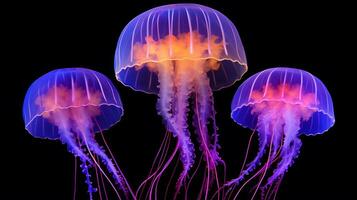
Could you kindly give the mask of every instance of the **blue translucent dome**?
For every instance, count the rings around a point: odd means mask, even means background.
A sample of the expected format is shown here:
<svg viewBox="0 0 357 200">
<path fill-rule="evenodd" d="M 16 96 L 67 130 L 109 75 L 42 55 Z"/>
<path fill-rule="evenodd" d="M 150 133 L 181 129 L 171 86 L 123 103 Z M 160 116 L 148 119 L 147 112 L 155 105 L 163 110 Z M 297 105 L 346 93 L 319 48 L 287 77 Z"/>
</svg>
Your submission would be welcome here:
<svg viewBox="0 0 357 200">
<path fill-rule="evenodd" d="M 49 89 L 59 87 L 66 88 L 70 91 L 72 91 L 69 98 L 75 98 L 74 93 L 74 87 L 79 88 L 84 92 L 85 98 L 89 99 L 80 105 L 73 105 L 69 103 L 65 105 L 57 105 L 54 109 L 66 109 L 76 107 L 86 107 L 90 106 L 99 108 L 100 113 L 95 119 L 98 123 L 94 124 L 93 131 L 96 132 L 106 129 L 118 122 L 123 114 L 123 109 L 119 94 L 111 81 L 104 75 L 98 72 L 89 69 L 81 68 L 66 68 L 52 71 L 39 78 L 31 85 L 26 94 L 23 106 L 23 117 L 25 124 L 25 126 L 29 133 L 36 137 L 54 139 L 58 139 L 60 136 L 58 132 L 58 128 L 46 118 L 42 116 L 47 112 L 53 111 L 55 110 L 47 110 L 42 106 L 38 104 L 41 97 L 48 93 Z M 94 104 L 89 102 L 94 95 L 100 100 Z M 54 98 L 61 98 L 57 94 L 55 93 Z"/>
<path fill-rule="evenodd" d="M 147 66 L 152 62 L 163 62 L 167 60 L 184 59 L 191 59 L 189 58 L 182 58 L 171 54 L 169 47 L 167 51 L 167 57 L 163 60 L 153 57 L 148 56 L 144 59 L 136 60 L 136 53 L 134 49 L 135 44 L 147 44 L 145 48 L 149 51 L 150 45 L 148 38 L 151 38 L 152 42 L 163 40 L 169 36 L 173 36 L 177 38 L 189 33 L 188 47 L 184 50 L 194 52 L 199 46 L 193 42 L 195 34 L 199 34 L 201 41 L 211 41 L 221 44 L 222 52 L 219 56 L 213 54 L 214 49 L 206 42 L 207 47 L 207 51 L 201 55 L 198 59 L 204 60 L 213 59 L 219 62 L 220 66 L 217 70 L 210 70 L 207 74 L 210 80 L 210 86 L 214 90 L 229 86 L 239 79 L 247 70 L 247 65 L 245 53 L 240 37 L 236 28 L 232 22 L 225 16 L 221 13 L 211 8 L 196 4 L 173 4 L 154 8 L 141 14 L 136 17 L 126 25 L 119 38 L 115 54 L 114 66 L 117 79 L 125 85 L 137 90 L 152 93 L 158 93 L 158 81 L 156 72 L 150 71 Z M 167 45 L 172 45 L 170 40 Z"/>
<path fill-rule="evenodd" d="M 314 94 L 314 103 L 307 109 L 312 109 L 314 112 L 309 120 L 301 122 L 299 133 L 309 135 L 320 134 L 326 131 L 331 127 L 332 127 L 335 121 L 334 111 L 332 99 L 325 85 L 316 77 L 310 73 L 303 70 L 291 68 L 280 67 L 276 68 L 271 68 L 260 72 L 252 76 L 242 83 L 235 93 L 231 106 L 231 116 L 234 121 L 244 127 L 247 127 L 254 130 L 257 126 L 257 114 L 252 113 L 252 106 L 260 103 L 264 101 L 279 101 L 292 104 L 299 104 L 299 102 L 304 101 L 304 94 Z M 275 87 L 281 85 L 300 85 L 297 101 L 292 101 L 286 98 L 285 99 L 283 93 L 279 99 L 272 99 L 268 97 L 260 99 L 258 102 L 251 97 L 253 91 L 263 91 L 268 94 L 270 91 L 264 91 L 266 87 L 268 85 Z"/>
</svg>

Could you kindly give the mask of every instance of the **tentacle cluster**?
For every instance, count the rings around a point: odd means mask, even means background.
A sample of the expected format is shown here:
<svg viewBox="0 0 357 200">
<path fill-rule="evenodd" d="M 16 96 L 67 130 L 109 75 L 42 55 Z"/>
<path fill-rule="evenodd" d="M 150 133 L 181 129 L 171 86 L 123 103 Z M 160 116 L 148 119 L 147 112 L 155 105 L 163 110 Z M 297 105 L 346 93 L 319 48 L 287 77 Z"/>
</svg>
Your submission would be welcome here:
<svg viewBox="0 0 357 200">
<path fill-rule="evenodd" d="M 197 135 L 198 140 L 200 144 L 200 149 L 204 156 L 210 176 L 216 172 L 216 166 L 219 162 L 223 162 L 217 151 L 219 147 L 218 142 L 217 128 L 215 122 L 215 113 L 213 103 L 213 97 L 208 78 L 204 66 L 206 65 L 204 61 L 177 60 L 175 61 L 169 61 L 161 63 L 155 63 L 155 68 L 158 72 L 158 77 L 160 84 L 160 92 L 157 106 L 158 112 L 163 118 L 166 126 L 177 138 L 180 146 L 181 158 L 183 165 L 183 169 L 177 183 L 177 190 L 181 187 L 186 178 L 191 167 L 193 166 L 195 154 L 190 132 L 188 126 L 187 119 L 189 111 L 189 98 L 193 99 L 193 126 Z M 208 123 L 212 123 L 213 134 L 209 134 Z M 214 179 L 207 178 L 208 183 Z M 191 66 L 198 66 L 196 67 L 189 67 Z"/>
<path fill-rule="evenodd" d="M 292 164 L 294 160 L 298 155 L 302 143 L 298 137 L 301 121 L 305 119 L 310 113 L 300 106 L 302 105 L 295 105 L 278 102 L 270 102 L 263 106 L 260 105 L 252 109 L 252 113 L 259 113 L 258 117 L 257 128 L 259 135 L 259 151 L 253 161 L 249 163 L 245 169 L 239 176 L 239 177 L 228 182 L 226 186 L 232 187 L 241 184 L 245 177 L 255 170 L 265 156 L 268 158 L 263 167 L 253 176 L 247 181 L 249 181 L 257 175 L 262 174 L 261 180 L 258 185 L 258 188 L 263 180 L 267 170 L 272 168 L 273 163 L 276 167 L 272 172 L 271 176 L 267 179 L 264 185 L 260 187 L 263 195 L 268 187 L 277 183 Z M 269 152 L 267 156 L 267 149 L 269 149 Z"/>
<path fill-rule="evenodd" d="M 104 149 L 95 141 L 93 129 L 94 125 L 93 121 L 97 116 L 101 114 L 99 106 L 79 106 L 88 98 L 83 94 L 87 94 L 82 89 L 74 87 L 70 89 L 61 86 L 50 89 L 48 93 L 38 98 L 41 106 L 50 111 L 46 113 L 42 116 L 58 127 L 61 141 L 67 145 L 69 151 L 80 158 L 81 162 L 82 173 L 86 176 L 86 182 L 88 186 L 88 190 L 91 200 L 93 197 L 93 192 L 98 191 L 94 187 L 91 181 L 90 168 L 96 166 L 107 179 L 119 197 L 120 195 L 115 188 L 110 179 L 102 168 L 96 157 L 97 156 L 105 166 L 107 170 L 118 185 L 120 190 L 128 197 L 130 196 L 129 191 L 130 187 L 127 183 L 124 177 L 120 174 L 120 170 L 118 166 L 115 166 L 111 158 L 106 154 Z M 100 97 L 97 93 L 93 93 L 90 99 L 91 103 L 96 104 L 100 101 Z M 58 106 L 68 104 L 68 101 L 72 101 L 75 106 L 63 108 Z M 77 94 L 71 97 L 73 98 L 68 98 L 72 93 Z"/>
</svg>

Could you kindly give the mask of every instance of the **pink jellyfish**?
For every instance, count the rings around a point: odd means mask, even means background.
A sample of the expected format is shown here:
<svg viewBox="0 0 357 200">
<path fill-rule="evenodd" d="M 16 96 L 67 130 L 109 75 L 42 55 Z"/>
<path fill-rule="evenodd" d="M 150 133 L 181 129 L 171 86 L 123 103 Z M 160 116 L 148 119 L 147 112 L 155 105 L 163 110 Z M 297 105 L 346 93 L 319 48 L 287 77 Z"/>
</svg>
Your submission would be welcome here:
<svg viewBox="0 0 357 200">
<path fill-rule="evenodd" d="M 256 177 L 260 176 L 259 180 L 252 198 L 253 199 L 260 187 L 263 199 L 269 198 L 276 194 L 283 176 L 298 155 L 302 144 L 298 136 L 305 135 L 314 135 L 321 134 L 325 132 L 334 125 L 335 120 L 332 100 L 328 91 L 322 82 L 317 78 L 308 72 L 299 69 L 278 67 L 265 70 L 254 75 L 245 81 L 238 89 L 232 102 L 232 109 L 231 118 L 238 124 L 256 131 L 259 137 L 259 151 L 256 157 L 242 171 L 238 177 L 225 184 L 230 187 L 232 194 L 236 185 L 241 185 L 234 198 L 235 199 L 244 186 L 250 181 Z M 247 181 L 243 183 L 244 178 L 255 170 L 261 162 L 263 162 L 263 167 L 250 177 Z M 274 165 L 275 168 L 262 186 L 265 177 Z M 261 161 L 265 158 L 266 161 Z"/>
<path fill-rule="evenodd" d="M 67 145 L 69 151 L 80 158 L 82 171 L 86 177 L 90 199 L 93 199 L 93 192 L 97 191 L 92 182 L 90 172 L 91 168 L 99 169 L 100 175 L 106 178 L 116 193 L 119 199 L 124 195 L 126 198 L 135 197 L 128 183 L 104 140 L 110 156 L 105 153 L 104 148 L 99 145 L 95 139 L 94 134 L 109 128 L 113 125 L 118 122 L 123 114 L 123 109 L 119 94 L 109 79 L 102 74 L 92 70 L 81 68 L 66 68 L 52 71 L 37 79 L 29 88 L 24 101 L 23 108 L 23 117 L 25 122 L 26 130 L 35 137 L 56 140 L 60 140 Z M 97 187 L 99 190 L 99 198 L 102 199 L 99 181 L 97 175 Z M 102 160 L 102 165 L 98 162 Z M 120 191 L 117 190 L 117 185 Z M 110 175 L 114 181 L 111 180 Z M 102 167 L 105 166 L 106 170 Z"/>
<path fill-rule="evenodd" d="M 189 113 L 192 108 L 193 115 L 193 127 L 200 144 L 199 148 L 203 155 L 206 165 L 204 174 L 203 191 L 206 199 L 213 179 L 218 185 L 218 176 L 216 172 L 216 165 L 223 162 L 218 153 L 218 136 L 216 130 L 214 104 L 212 92 L 231 85 L 240 78 L 247 70 L 246 60 L 244 50 L 237 30 L 231 21 L 221 13 L 211 8 L 195 4 L 174 4 L 154 8 L 137 16 L 125 27 L 120 36 L 115 55 L 115 70 L 117 79 L 125 85 L 135 90 L 159 95 L 157 106 L 158 112 L 162 117 L 167 128 L 177 139 L 183 168 L 176 185 L 178 191 L 186 181 L 190 170 L 195 162 L 194 146 L 189 128 Z M 153 180 L 159 179 L 160 173 Z M 193 100 L 191 105 L 189 99 Z"/>
</svg>

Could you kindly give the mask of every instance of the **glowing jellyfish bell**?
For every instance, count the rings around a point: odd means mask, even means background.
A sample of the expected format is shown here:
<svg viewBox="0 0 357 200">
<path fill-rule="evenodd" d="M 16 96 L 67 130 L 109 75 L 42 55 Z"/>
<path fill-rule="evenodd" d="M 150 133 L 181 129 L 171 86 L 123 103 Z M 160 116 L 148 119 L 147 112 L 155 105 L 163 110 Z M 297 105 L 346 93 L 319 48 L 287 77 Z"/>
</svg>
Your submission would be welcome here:
<svg viewBox="0 0 357 200">
<path fill-rule="evenodd" d="M 328 91 L 322 82 L 317 78 L 308 72 L 299 69 L 279 67 L 265 70 L 254 75 L 241 84 L 234 97 L 232 103 L 232 110 L 231 117 L 237 124 L 257 131 L 259 138 L 259 152 L 253 161 L 247 165 L 238 178 L 234 179 L 226 184 L 228 186 L 233 186 L 241 183 L 245 176 L 252 172 L 261 163 L 264 156 L 267 157 L 264 166 L 253 175 L 248 181 L 259 175 L 262 175 L 256 190 L 253 196 L 255 195 L 266 174 L 268 169 L 274 164 L 276 166 L 271 175 L 266 181 L 265 185 L 262 187 L 263 195 L 268 186 L 272 186 L 279 181 L 287 170 L 293 163 L 294 158 L 298 156 L 301 145 L 300 135 L 314 135 L 323 133 L 333 126 L 335 120 L 332 100 Z M 276 189 L 269 190 L 276 193 L 278 188 L 278 184 Z M 242 187 L 247 183 L 246 181 Z"/>
<path fill-rule="evenodd" d="M 123 107 L 118 93 L 110 80 L 102 74 L 92 70 L 81 68 L 66 68 L 52 71 L 44 75 L 38 79 L 31 85 L 26 94 L 23 106 L 23 115 L 26 129 L 33 137 L 56 140 L 60 140 L 67 145 L 69 151 L 80 158 L 82 162 L 82 171 L 85 175 L 89 194 L 92 200 L 93 194 L 97 189 L 93 187 L 90 172 L 91 167 L 98 168 L 102 174 L 106 177 L 117 194 L 120 195 L 112 182 L 108 173 L 100 166 L 98 161 L 95 157 L 99 158 L 123 193 L 128 196 L 131 190 L 120 169 L 113 157 L 107 156 L 104 150 L 95 140 L 94 134 L 103 130 L 107 129 L 119 121 L 123 113 Z"/>
<path fill-rule="evenodd" d="M 231 85 L 240 78 L 247 70 L 245 53 L 237 29 L 229 19 L 221 13 L 211 8 L 195 4 L 174 4 L 154 8 L 139 15 L 127 24 L 119 38 L 115 55 L 115 71 L 117 79 L 125 85 L 135 90 L 159 95 L 157 110 L 162 117 L 169 131 L 177 137 L 181 152 L 181 160 L 184 168 L 177 185 L 180 187 L 194 161 L 193 145 L 190 138 L 190 133 L 188 129 L 187 118 L 189 110 L 189 98 L 193 97 L 194 124 L 201 146 L 209 173 L 214 172 L 216 163 L 220 159 L 216 150 L 218 146 L 215 126 L 212 135 L 208 134 L 207 125 L 211 120 L 214 125 L 214 114 L 212 90 L 218 90 Z M 211 180 L 208 175 L 208 183 Z"/>
</svg>

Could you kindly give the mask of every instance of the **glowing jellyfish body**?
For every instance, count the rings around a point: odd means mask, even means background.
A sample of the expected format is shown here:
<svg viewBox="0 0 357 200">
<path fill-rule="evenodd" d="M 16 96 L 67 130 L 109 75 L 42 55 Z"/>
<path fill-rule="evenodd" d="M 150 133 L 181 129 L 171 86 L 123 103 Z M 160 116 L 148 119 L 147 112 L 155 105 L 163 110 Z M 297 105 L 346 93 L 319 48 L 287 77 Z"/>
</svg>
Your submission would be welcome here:
<svg viewBox="0 0 357 200">
<path fill-rule="evenodd" d="M 31 135 L 37 138 L 60 140 L 67 145 L 69 151 L 80 158 L 82 162 L 82 171 L 86 176 L 86 181 L 91 200 L 93 197 L 93 193 L 97 190 L 93 187 L 89 171 L 91 166 L 98 167 L 111 184 L 112 183 L 95 158 L 96 155 L 107 168 L 107 170 L 123 192 L 127 195 L 129 187 L 125 179 L 118 166 L 114 164 L 109 156 L 107 156 L 103 149 L 95 140 L 94 133 L 110 128 L 114 124 L 119 121 L 123 113 L 122 104 L 119 95 L 117 91 L 109 79 L 102 74 L 92 70 L 81 68 L 67 68 L 52 71 L 37 79 L 30 87 L 25 97 L 23 108 L 23 116 L 26 128 Z"/>
<path fill-rule="evenodd" d="M 157 106 L 158 113 L 162 116 L 169 131 L 177 137 L 181 152 L 181 160 L 183 164 L 183 171 L 177 184 L 180 186 L 194 162 L 194 149 L 190 137 L 188 126 L 189 98 L 194 99 L 193 107 L 195 132 L 199 134 L 198 139 L 209 170 L 214 170 L 216 163 L 220 160 L 217 150 L 217 135 L 215 126 L 213 135 L 208 134 L 207 126 L 211 119 L 214 124 L 214 113 L 212 91 L 229 86 L 241 78 L 247 69 L 245 54 L 238 32 L 232 22 L 220 12 L 205 6 L 194 4 L 175 4 L 154 8 L 141 14 L 132 20 L 123 30 L 118 41 L 115 57 L 115 70 L 117 79 L 125 85 L 135 90 L 159 95 Z"/>
<path fill-rule="evenodd" d="M 247 165 L 246 169 L 241 173 L 239 177 L 229 182 L 227 185 L 235 185 L 240 183 L 246 175 L 253 171 L 259 164 L 264 156 L 267 157 L 266 165 L 254 175 L 263 174 L 259 184 L 260 185 L 268 168 L 275 162 L 277 162 L 276 167 L 271 176 L 267 180 L 263 190 L 268 186 L 270 186 L 282 177 L 297 156 L 302 143 L 298 137 L 303 134 L 306 135 L 312 135 L 321 134 L 328 130 L 335 122 L 332 99 L 328 91 L 322 82 L 317 78 L 311 74 L 302 70 L 290 68 L 270 68 L 254 75 L 245 81 L 237 90 L 232 103 L 232 110 L 231 117 L 237 124 L 257 131 L 259 138 L 259 152 L 253 161 Z"/>
</svg>

